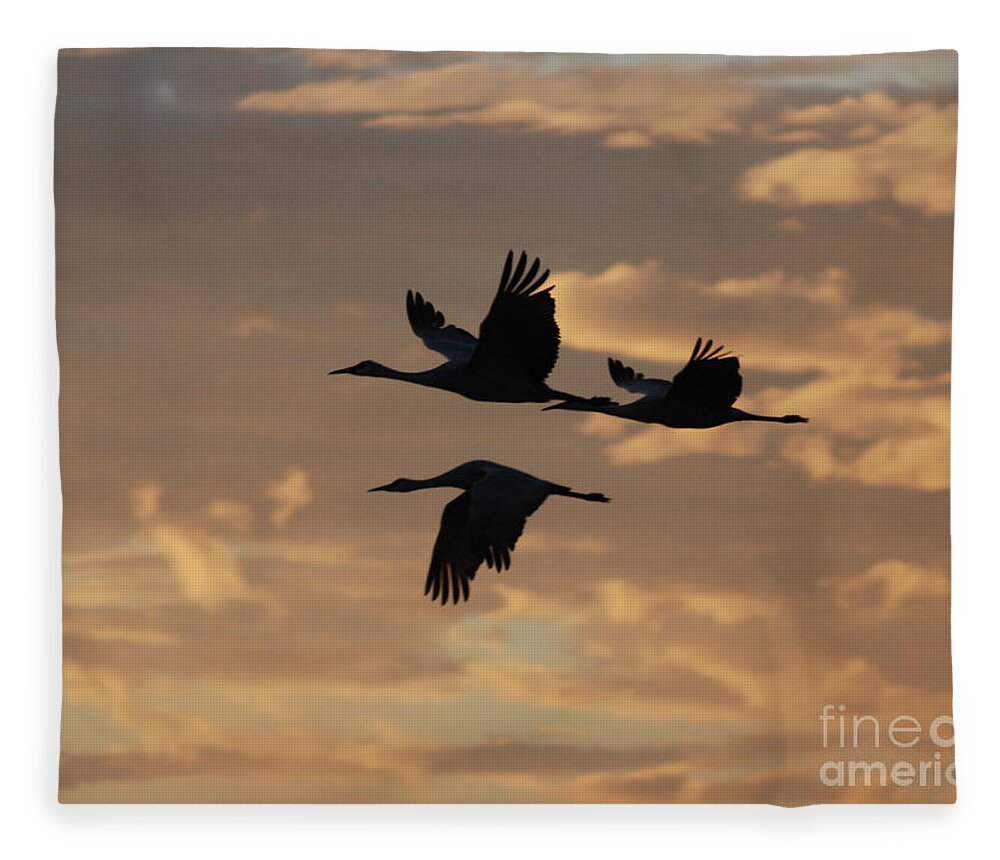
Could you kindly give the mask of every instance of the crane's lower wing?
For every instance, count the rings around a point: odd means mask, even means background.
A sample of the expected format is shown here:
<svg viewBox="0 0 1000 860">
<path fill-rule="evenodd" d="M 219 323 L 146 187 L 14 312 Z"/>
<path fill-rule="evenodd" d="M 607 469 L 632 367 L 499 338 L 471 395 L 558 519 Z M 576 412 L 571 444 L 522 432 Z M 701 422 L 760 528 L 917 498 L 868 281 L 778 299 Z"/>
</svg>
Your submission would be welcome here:
<svg viewBox="0 0 1000 860">
<path fill-rule="evenodd" d="M 470 363 L 470 369 L 489 375 L 513 376 L 538 384 L 543 383 L 554 367 L 558 357 L 560 334 L 555 318 L 555 303 L 550 287 L 542 289 L 549 275 L 548 269 L 538 276 L 540 261 L 537 257 L 527 270 L 527 256 L 523 252 L 515 268 L 511 251 L 506 259 L 498 290 L 488 314 L 481 324 L 478 343 Z"/>
<path fill-rule="evenodd" d="M 538 509 L 548 496 L 548 484 L 512 470 L 504 470 L 479 480 L 473 487 L 447 504 L 442 515 L 440 530 L 435 543 L 424 593 L 444 604 L 468 599 L 471 582 L 482 564 L 500 571 L 511 568 L 511 554 L 523 531 L 528 517 Z"/>
<path fill-rule="evenodd" d="M 447 325 L 443 314 L 439 311 L 418 292 L 407 291 L 406 306 L 408 319 L 414 332 L 430 350 L 434 351 L 457 363 L 468 363 L 476 349 L 477 339 L 467 331 L 453 325 Z"/>
<path fill-rule="evenodd" d="M 430 595 L 432 600 L 440 598 L 442 605 L 447 604 L 449 597 L 457 604 L 460 594 L 463 600 L 468 600 L 470 583 L 484 560 L 483 554 L 474 548 L 471 530 L 471 493 L 467 491 L 446 505 L 443 511 L 439 532 L 434 545 L 424 593 Z"/>
<path fill-rule="evenodd" d="M 710 339 L 704 345 L 699 337 L 687 365 L 675 376 L 670 390 L 663 402 L 669 409 L 695 413 L 714 413 L 730 408 L 741 394 L 742 382 L 738 357 L 725 352 L 721 346 L 713 348 L 713 343 Z"/>
</svg>

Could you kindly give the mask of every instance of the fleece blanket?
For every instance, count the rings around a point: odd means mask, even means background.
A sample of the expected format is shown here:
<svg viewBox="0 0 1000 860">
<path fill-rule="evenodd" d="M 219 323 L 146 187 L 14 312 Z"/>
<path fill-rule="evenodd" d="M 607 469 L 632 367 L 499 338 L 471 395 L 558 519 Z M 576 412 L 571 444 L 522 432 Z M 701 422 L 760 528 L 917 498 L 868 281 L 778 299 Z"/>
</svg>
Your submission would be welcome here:
<svg viewBox="0 0 1000 860">
<path fill-rule="evenodd" d="M 949 621 L 949 330 L 958 60 L 953 51 L 859 56 L 764 57 L 114 48 L 64 50 L 59 56 L 55 167 L 62 489 L 64 496 L 64 668 L 60 800 L 71 803 L 951 803 L 956 794 Z"/>
</svg>

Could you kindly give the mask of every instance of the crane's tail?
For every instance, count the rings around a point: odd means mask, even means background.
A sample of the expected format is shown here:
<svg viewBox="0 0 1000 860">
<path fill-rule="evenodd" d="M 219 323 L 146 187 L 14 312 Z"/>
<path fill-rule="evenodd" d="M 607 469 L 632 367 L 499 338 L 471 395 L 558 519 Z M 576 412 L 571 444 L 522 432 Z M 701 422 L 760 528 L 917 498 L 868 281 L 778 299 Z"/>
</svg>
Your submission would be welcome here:
<svg viewBox="0 0 1000 860">
<path fill-rule="evenodd" d="M 574 394 L 556 390 L 554 389 L 548 388 L 548 393 L 552 399 L 564 401 L 578 401 L 587 399 Z"/>
<path fill-rule="evenodd" d="M 553 389 L 548 388 L 548 393 L 552 399 L 571 402 L 583 402 L 593 400 L 612 402 L 610 398 L 592 397 L 586 397 Z"/>
<path fill-rule="evenodd" d="M 542 411 L 548 411 L 560 409 L 564 410 L 590 412 L 601 411 L 607 408 L 619 405 L 617 402 L 607 397 L 595 397 L 587 398 L 573 397 L 544 407 Z"/>
<path fill-rule="evenodd" d="M 734 409 L 732 411 L 734 415 L 734 420 L 743 420 L 758 421 L 787 424 L 809 423 L 809 418 L 804 417 L 792 414 L 791 415 L 775 416 L 759 415 Z"/>
</svg>

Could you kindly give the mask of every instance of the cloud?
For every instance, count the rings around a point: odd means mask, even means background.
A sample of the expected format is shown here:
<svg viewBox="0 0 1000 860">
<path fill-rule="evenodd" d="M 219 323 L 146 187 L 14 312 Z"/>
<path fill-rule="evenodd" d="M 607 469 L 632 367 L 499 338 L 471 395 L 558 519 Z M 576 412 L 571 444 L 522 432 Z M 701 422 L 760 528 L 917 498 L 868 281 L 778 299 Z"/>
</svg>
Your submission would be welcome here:
<svg viewBox="0 0 1000 860">
<path fill-rule="evenodd" d="M 590 581 L 585 588 L 591 599 L 547 589 L 503 587 L 503 609 L 466 618 L 466 623 L 501 622 L 513 633 L 540 618 L 559 622 L 572 663 L 547 665 L 543 652 L 516 660 L 508 637 L 488 659 L 470 658 L 448 677 L 400 675 L 384 686 L 374 677 L 393 640 L 397 654 L 421 650 L 401 623 L 351 652 L 348 644 L 375 629 L 384 598 L 352 600 L 338 611 L 330 604 L 309 615 L 324 577 L 294 585 L 302 593 L 292 621 L 274 637 L 257 628 L 243 656 L 227 654 L 249 634 L 238 626 L 208 641 L 188 623 L 179 628 L 189 643 L 169 642 L 166 651 L 190 653 L 202 671 L 191 678 L 173 664 L 170 673 L 136 673 L 133 660 L 120 667 L 87 664 L 87 654 L 71 647 L 67 667 L 67 725 L 81 727 L 80 707 L 95 727 L 94 709 L 128 732 L 129 740 L 95 746 L 85 733 L 65 743 L 61 780 L 63 800 L 112 799 L 126 786 L 149 801 L 211 796 L 230 800 L 450 801 L 465 798 L 575 802 L 701 801 L 726 795 L 746 801 L 802 803 L 814 798 L 815 768 L 823 757 L 816 719 L 823 702 L 848 701 L 869 713 L 909 712 L 917 694 L 887 682 L 883 670 L 849 651 L 828 652 L 829 642 L 805 634 L 811 617 L 792 597 L 671 582 L 643 585 L 621 578 Z M 816 596 L 824 606 L 837 606 L 842 585 L 854 609 L 835 614 L 827 631 L 843 638 L 838 648 L 858 648 L 857 630 L 879 635 L 881 615 L 856 611 L 871 601 L 833 578 Z M 320 658 L 304 671 L 263 674 L 260 656 L 292 646 Z M 743 785 L 749 773 L 756 781 L 798 779 L 798 791 Z M 874 580 L 899 580 L 900 563 L 886 562 Z M 421 629 L 441 631 L 441 614 L 418 614 Z M 344 683 L 344 669 L 357 662 L 355 691 Z M 923 585 L 902 588 L 906 602 L 929 591 Z M 560 739 L 550 740 L 547 724 L 567 728 Z M 932 710 L 938 702 L 924 695 L 919 701 Z M 322 664 L 330 674 L 326 680 L 315 673 Z M 597 726 L 598 734 L 571 729 Z"/>
<path fill-rule="evenodd" d="M 926 51 L 922 52 L 886 53 L 865 55 L 827 56 L 771 57 L 756 65 L 750 72 L 757 85 L 785 90 L 827 90 L 831 92 L 867 92 L 876 87 L 913 91 L 942 90 L 953 91 L 957 88 L 958 54 L 953 51 Z"/>
<path fill-rule="evenodd" d="M 228 499 L 220 499 L 212 502 L 205 511 L 206 518 L 212 521 L 225 526 L 235 531 L 244 532 L 250 529 L 254 521 L 254 511 L 248 504 L 239 501 Z"/>
<path fill-rule="evenodd" d="M 565 775 L 584 773 L 599 770 L 621 771 L 657 762 L 673 762 L 683 754 L 678 748 L 669 746 L 653 747 L 615 748 L 546 742 L 542 743 L 501 739 L 472 745 L 442 745 L 427 751 L 423 757 L 423 766 L 430 774 L 477 774 Z"/>
<path fill-rule="evenodd" d="M 138 521 L 146 523 L 154 521 L 159 515 L 164 488 L 160 483 L 153 481 L 148 481 L 130 491 L 133 515 Z"/>
<path fill-rule="evenodd" d="M 779 124 L 794 129 L 774 132 L 778 139 L 787 140 L 790 133 L 828 134 L 839 126 L 848 141 L 863 141 L 834 148 L 808 146 L 745 170 L 737 185 L 737 193 L 746 200 L 773 203 L 787 209 L 822 204 L 842 205 L 890 200 L 928 216 L 950 214 L 954 209 L 955 158 L 957 123 L 957 104 L 941 106 L 922 102 L 904 106 L 879 92 L 859 97 L 847 97 L 836 103 L 787 110 Z"/>
<path fill-rule="evenodd" d="M 354 50 L 336 49 L 306 49 L 294 51 L 297 55 L 302 56 L 309 67 L 322 69 L 331 68 L 358 71 L 366 71 L 382 66 L 389 66 L 400 58 L 399 52 L 392 51 L 360 49 Z"/>
<path fill-rule="evenodd" d="M 271 523 L 276 528 L 283 528 L 297 512 L 312 504 L 314 495 L 309 476 L 304 470 L 298 467 L 291 467 L 285 471 L 282 477 L 269 484 L 265 490 L 265 498 L 275 503 L 270 516 Z"/>
<path fill-rule="evenodd" d="M 927 407 L 938 414 L 907 437 L 881 440 L 871 443 L 856 453 L 837 452 L 836 441 L 813 430 L 798 438 L 786 440 L 781 452 L 785 461 L 799 466 L 816 481 L 845 480 L 872 486 L 896 486 L 929 491 L 945 490 L 950 484 L 948 414 L 947 398 L 940 396 L 924 404 L 914 403 L 916 413 Z"/>
<path fill-rule="evenodd" d="M 259 603 L 275 608 L 272 598 L 247 584 L 242 575 L 238 561 L 227 543 L 211 535 L 175 523 L 162 511 L 160 505 L 164 490 L 160 483 L 148 481 L 131 491 L 134 517 L 142 524 L 157 553 L 166 560 L 177 585 L 188 602 L 207 612 L 215 611 L 227 604 L 236 602 Z"/>
<path fill-rule="evenodd" d="M 841 138 L 865 138 L 872 137 L 885 130 L 907 126 L 926 118 L 936 116 L 941 109 L 932 101 L 916 101 L 905 104 L 878 90 L 859 95 L 848 95 L 835 102 L 785 108 L 771 124 L 772 129 L 779 132 L 783 129 L 800 129 L 812 131 L 817 136 L 812 139 Z"/>
<path fill-rule="evenodd" d="M 566 790 L 579 803 L 591 802 L 633 804 L 638 803 L 669 803 L 698 802 L 692 797 L 685 797 L 683 793 L 689 782 L 688 776 L 673 766 L 661 767 L 641 767 L 624 774 L 591 774 L 575 780 Z"/>
<path fill-rule="evenodd" d="M 110 47 L 100 48 L 96 47 L 94 48 L 64 48 L 59 51 L 60 55 L 64 55 L 70 57 L 104 57 L 133 54 L 148 50 L 144 48 Z"/>
<path fill-rule="evenodd" d="M 807 232 L 808 227 L 802 220 L 795 218 L 784 218 L 774 223 L 774 229 L 787 233 L 797 234 Z"/>
<path fill-rule="evenodd" d="M 230 333 L 240 337 L 250 337 L 256 335 L 263 335 L 274 334 L 279 330 L 279 326 L 270 315 L 263 313 L 247 313 L 239 315 L 232 320 L 229 327 Z"/>
<path fill-rule="evenodd" d="M 171 700 L 172 685 L 161 681 L 137 683 L 103 669 L 84 668 L 70 661 L 64 671 L 65 702 L 68 708 L 88 707 L 104 710 L 126 741 L 100 751 L 63 749 L 60 764 L 60 799 L 70 802 L 112 798 L 123 785 L 132 802 L 163 800 L 249 802 L 312 800 L 375 802 L 388 796 L 414 800 L 414 790 L 405 787 L 413 770 L 391 734 L 369 730 L 366 737 L 336 736 L 320 728 L 289 727 L 276 711 L 273 722 L 263 719 L 259 709 L 251 722 L 246 719 L 247 700 L 226 701 L 226 695 L 210 697 L 214 708 L 210 717 L 196 712 L 205 700 L 194 691 L 186 708 Z"/>
<path fill-rule="evenodd" d="M 66 656 L 73 669 L 67 724 L 75 729 L 65 746 L 62 788 L 65 800 L 115 799 L 126 786 L 147 799 L 370 800 L 455 800 L 472 790 L 483 799 L 614 802 L 735 797 L 803 802 L 809 793 L 756 790 L 739 783 L 748 770 L 758 778 L 797 775 L 811 785 L 812 759 L 792 760 L 768 738 L 747 736 L 744 749 L 733 734 L 780 724 L 784 744 L 816 725 L 816 708 L 828 700 L 882 713 L 917 702 L 937 706 L 934 696 L 901 684 L 898 667 L 913 667 L 912 647 L 942 627 L 932 575 L 934 566 L 887 560 L 869 576 L 826 574 L 817 589 L 801 588 L 816 571 L 804 571 L 792 589 L 777 588 L 770 551 L 733 547 L 742 561 L 730 576 L 731 556 L 702 549 L 707 575 L 680 555 L 668 569 L 647 570 L 596 543 L 578 547 L 594 563 L 515 580 L 484 573 L 478 600 L 447 616 L 415 594 L 410 576 L 396 573 L 413 562 L 412 553 L 385 554 L 386 542 L 350 547 L 337 542 L 305 542 L 286 537 L 241 546 L 240 559 L 287 610 L 274 623 L 233 611 L 222 618 L 153 603 L 119 610 L 107 605 L 72 607 L 66 613 Z M 151 523 L 161 518 L 162 488 L 149 482 L 134 494 Z M 912 631 L 896 648 L 885 644 L 886 621 Z M 143 581 L 134 562 L 116 588 L 130 592 Z M 105 716 L 133 738 L 127 745 L 101 726 Z M 544 725 L 580 730 L 549 742 Z M 103 559 L 87 554 L 76 561 L 93 571 Z M 532 551 L 543 553 L 562 545 L 545 537 Z M 374 728 L 388 714 L 393 729 Z M 932 681 L 924 660 L 921 683 Z"/>
<path fill-rule="evenodd" d="M 731 639 L 771 617 L 776 608 L 740 591 L 672 585 L 644 585 L 616 577 L 588 581 L 586 588 L 572 595 L 554 588 L 495 585 L 504 602 L 486 615 L 497 627 L 499 647 L 489 648 L 488 659 L 473 654 L 463 669 L 468 680 L 503 697 L 552 707 L 594 709 L 613 714 L 625 711 L 649 719 L 672 717 L 748 717 L 761 709 L 761 670 L 732 659 Z M 547 629 L 549 660 L 526 659 L 519 644 L 526 631 L 532 631 L 530 641 L 536 641 Z M 467 639 L 464 629 L 455 633 Z"/>
<path fill-rule="evenodd" d="M 250 803 L 400 803 L 427 802 L 426 795 L 398 765 L 363 760 L 368 748 L 355 752 L 329 738 L 325 748 L 295 749 L 293 736 L 283 738 L 285 749 L 219 748 L 211 747 L 186 755 L 128 750 L 93 753 L 63 752 L 60 763 L 60 801 L 66 803 Z"/>
<path fill-rule="evenodd" d="M 663 428 L 650 426 L 607 446 L 606 453 L 609 461 L 617 465 L 633 465 L 654 463 L 669 459 L 703 454 L 708 455 L 742 457 L 754 456 L 762 453 L 767 433 L 761 426 L 749 425 L 733 426 L 725 435 L 691 430 L 671 431 L 668 435 L 662 432 Z"/>
<path fill-rule="evenodd" d="M 672 431 L 656 426 L 616 433 L 607 419 L 585 419 L 580 431 L 607 440 L 606 455 L 615 464 L 645 463 L 698 454 L 748 457 L 772 452 L 818 481 L 843 480 L 875 486 L 897 486 L 934 491 L 949 486 L 949 403 L 947 374 L 921 373 L 920 351 L 949 343 L 950 326 L 902 306 L 869 301 L 847 271 L 832 266 L 806 278 L 776 270 L 752 276 L 705 282 L 675 274 L 654 259 L 639 264 L 617 263 L 598 273 L 568 272 L 558 273 L 560 320 L 564 342 L 573 347 L 633 361 L 648 375 L 657 375 L 647 362 L 672 363 L 674 374 L 687 359 L 695 336 L 711 337 L 740 354 L 745 380 L 744 408 L 762 413 L 807 415 L 813 423 L 792 433 L 751 423 L 705 431 Z M 755 374 L 764 371 L 792 378 L 760 388 Z"/>
<path fill-rule="evenodd" d="M 526 534 L 518 541 L 518 549 L 522 551 L 560 554 L 567 553 L 589 555 L 602 555 L 610 552 L 610 547 L 606 540 L 590 535 L 559 535 L 547 533 L 537 529 Z"/>
<path fill-rule="evenodd" d="M 821 583 L 841 608 L 853 614 L 870 608 L 883 621 L 895 617 L 909 600 L 917 598 L 929 598 L 947 601 L 950 595 L 950 582 L 947 573 L 939 569 L 899 560 L 888 560 L 874 565 L 866 571 L 853 577 L 829 579 Z"/>
<path fill-rule="evenodd" d="M 755 101 L 755 94 L 737 83 L 708 74 L 648 67 L 569 66 L 557 71 L 528 61 L 504 60 L 491 63 L 462 59 L 433 68 L 393 69 L 377 75 L 356 75 L 304 83 L 287 90 L 263 91 L 246 96 L 238 104 L 238 110 L 296 114 L 311 113 L 352 114 L 366 116 L 365 125 L 402 130 L 459 126 L 480 126 L 563 135 L 590 135 L 599 137 L 607 148 L 644 148 L 667 142 L 703 143 L 740 131 L 740 115 Z"/>
<path fill-rule="evenodd" d="M 75 705 L 86 704 L 106 708 L 114 721 L 134 735 L 143 749 L 181 754 L 190 753 L 216 739 L 216 732 L 208 719 L 195 714 L 183 714 L 174 709 L 165 708 L 140 697 L 124 677 L 108 669 L 84 666 L 69 660 L 63 668 L 64 697 L 67 704 Z"/>
<path fill-rule="evenodd" d="M 257 598 L 242 578 L 237 561 L 224 542 L 207 536 L 197 536 L 184 532 L 166 521 L 150 525 L 149 531 L 158 549 L 167 559 L 178 584 L 187 599 L 204 610 L 212 611 L 229 602 L 253 601 Z"/>
<path fill-rule="evenodd" d="M 332 312 L 333 318 L 338 321 L 353 322 L 360 322 L 368 320 L 370 316 L 369 308 L 363 303 L 355 300 L 339 300 L 333 303 Z"/>
</svg>

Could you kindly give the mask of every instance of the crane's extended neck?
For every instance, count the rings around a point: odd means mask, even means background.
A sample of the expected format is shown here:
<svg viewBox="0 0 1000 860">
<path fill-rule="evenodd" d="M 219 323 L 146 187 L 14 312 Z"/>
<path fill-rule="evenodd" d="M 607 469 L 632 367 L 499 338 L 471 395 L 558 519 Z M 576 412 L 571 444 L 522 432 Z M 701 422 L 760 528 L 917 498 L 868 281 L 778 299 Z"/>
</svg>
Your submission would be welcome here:
<svg viewBox="0 0 1000 860">
<path fill-rule="evenodd" d="M 426 371 L 412 372 L 402 371 L 391 368 L 374 361 L 366 360 L 355 365 L 338 370 L 331 371 L 329 375 L 350 375 L 391 379 L 424 385 L 435 386 L 439 375 L 437 368 Z"/>
<path fill-rule="evenodd" d="M 478 469 L 470 469 L 468 463 L 431 478 L 420 479 L 399 478 L 385 485 L 373 488 L 368 492 L 383 491 L 404 493 L 433 488 L 453 488 L 467 490 L 482 476 L 482 471 Z"/>
</svg>

